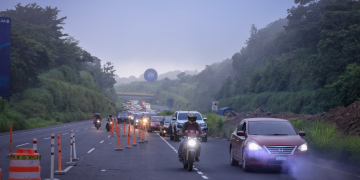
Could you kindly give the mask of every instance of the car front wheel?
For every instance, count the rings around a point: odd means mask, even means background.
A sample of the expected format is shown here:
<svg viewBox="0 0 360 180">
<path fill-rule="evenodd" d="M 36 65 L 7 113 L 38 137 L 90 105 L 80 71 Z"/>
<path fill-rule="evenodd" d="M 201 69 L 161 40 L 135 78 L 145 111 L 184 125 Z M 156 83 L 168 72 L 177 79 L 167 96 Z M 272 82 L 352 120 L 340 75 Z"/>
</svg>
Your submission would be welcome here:
<svg viewBox="0 0 360 180">
<path fill-rule="evenodd" d="M 246 161 L 247 153 L 244 149 L 243 151 L 242 160 L 242 167 L 243 171 L 247 172 L 251 171 L 251 169 L 249 165 L 248 165 Z"/>
<path fill-rule="evenodd" d="M 234 159 L 234 154 L 232 146 L 230 149 L 230 164 L 233 166 L 238 166 L 239 163 L 240 162 Z"/>
</svg>

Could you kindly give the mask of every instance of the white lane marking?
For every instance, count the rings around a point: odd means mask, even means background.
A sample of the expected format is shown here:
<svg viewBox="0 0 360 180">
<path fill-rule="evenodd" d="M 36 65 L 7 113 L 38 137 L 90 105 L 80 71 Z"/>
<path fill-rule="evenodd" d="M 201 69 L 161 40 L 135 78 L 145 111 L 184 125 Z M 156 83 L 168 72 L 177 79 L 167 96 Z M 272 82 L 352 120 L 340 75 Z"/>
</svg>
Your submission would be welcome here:
<svg viewBox="0 0 360 180">
<path fill-rule="evenodd" d="M 103 143 L 105 141 L 103 140 L 99 143 Z"/>
<path fill-rule="evenodd" d="M 110 135 L 107 137 L 110 138 L 112 136 Z"/>
<path fill-rule="evenodd" d="M 84 122 L 82 123 L 78 123 L 71 125 L 64 126 L 53 128 L 44 129 L 40 130 L 31 131 L 18 133 L 13 133 L 13 136 L 16 135 L 28 133 L 41 131 L 55 129 L 67 127 L 73 126 L 86 123 L 90 123 L 88 122 Z M 11 136 L 9 135 L 2 135 L 4 136 L 0 136 L 0 138 L 5 137 Z"/>
<path fill-rule="evenodd" d="M 65 134 L 61 134 L 64 135 L 69 134 L 67 133 L 63 133 Z"/>
<path fill-rule="evenodd" d="M 47 137 L 49 138 L 44 138 L 44 140 L 51 139 L 51 137 Z"/>
<path fill-rule="evenodd" d="M 87 128 L 83 129 L 85 130 L 89 129 Z"/>
<path fill-rule="evenodd" d="M 66 172 L 72 168 L 74 166 L 70 166 L 65 169 L 63 170 Z"/>
<path fill-rule="evenodd" d="M 198 174 L 201 175 L 203 179 L 209 179 L 207 176 L 203 175 L 203 173 L 196 168 L 195 167 L 194 165 L 193 168 L 196 172 L 197 171 Z M 164 139 L 164 142 L 168 144 L 177 154 L 179 152 L 169 143 L 161 136 L 160 136 L 158 132 L 157 135 L 159 135 L 159 136 L 163 141 Z"/>
<path fill-rule="evenodd" d="M 23 144 L 18 145 L 15 147 L 17 147 L 23 146 L 28 144 L 30 143 L 25 143 Z"/>
<path fill-rule="evenodd" d="M 92 148 L 92 149 L 87 152 L 87 153 L 91 153 L 95 148 Z"/>
<path fill-rule="evenodd" d="M 79 130 L 74 131 L 77 132 L 81 130 Z"/>
<path fill-rule="evenodd" d="M 94 128 L 96 127 L 91 127 Z"/>
</svg>

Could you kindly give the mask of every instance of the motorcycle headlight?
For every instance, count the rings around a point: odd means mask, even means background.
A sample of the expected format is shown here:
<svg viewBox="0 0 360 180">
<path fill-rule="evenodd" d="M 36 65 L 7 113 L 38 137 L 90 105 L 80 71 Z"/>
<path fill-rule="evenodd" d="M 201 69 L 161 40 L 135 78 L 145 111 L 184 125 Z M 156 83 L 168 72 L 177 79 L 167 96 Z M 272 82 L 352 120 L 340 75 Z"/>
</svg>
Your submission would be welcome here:
<svg viewBox="0 0 360 180">
<path fill-rule="evenodd" d="M 147 119 L 145 118 L 142 120 L 145 122 L 147 122 Z"/>
<path fill-rule="evenodd" d="M 188 145 L 192 147 L 196 145 L 196 141 L 194 139 L 190 139 L 189 141 L 188 139 Z"/>
<path fill-rule="evenodd" d="M 249 150 L 261 150 L 262 149 L 261 146 L 258 145 L 258 144 L 251 142 L 247 144 L 249 145 L 248 146 Z"/>
<path fill-rule="evenodd" d="M 139 122 L 139 120 L 136 120 L 136 122 Z"/>
<path fill-rule="evenodd" d="M 135 117 L 131 117 L 132 121 L 134 118 Z"/>
<path fill-rule="evenodd" d="M 100 123 L 100 120 L 97 120 L 98 123 Z"/>
<path fill-rule="evenodd" d="M 308 149 L 307 143 L 305 143 L 301 145 L 297 148 L 301 151 L 307 151 Z"/>
<path fill-rule="evenodd" d="M 163 127 L 168 128 L 170 127 L 166 125 L 166 126 Z"/>
<path fill-rule="evenodd" d="M 110 122 L 110 125 L 112 125 L 112 122 Z"/>
</svg>

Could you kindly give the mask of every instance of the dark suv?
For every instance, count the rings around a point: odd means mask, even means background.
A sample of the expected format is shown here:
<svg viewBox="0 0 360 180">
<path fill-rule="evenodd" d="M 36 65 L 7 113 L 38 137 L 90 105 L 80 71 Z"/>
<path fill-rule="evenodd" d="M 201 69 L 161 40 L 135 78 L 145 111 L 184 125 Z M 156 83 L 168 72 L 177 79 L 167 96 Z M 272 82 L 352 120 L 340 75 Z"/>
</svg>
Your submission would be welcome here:
<svg viewBox="0 0 360 180">
<path fill-rule="evenodd" d="M 161 136 L 170 135 L 170 125 L 172 118 L 172 116 L 166 116 L 160 123 L 159 133 Z"/>
<path fill-rule="evenodd" d="M 118 123 L 123 122 L 127 122 L 128 124 L 129 120 L 129 113 L 127 112 L 119 112 L 118 116 L 117 117 Z"/>
</svg>

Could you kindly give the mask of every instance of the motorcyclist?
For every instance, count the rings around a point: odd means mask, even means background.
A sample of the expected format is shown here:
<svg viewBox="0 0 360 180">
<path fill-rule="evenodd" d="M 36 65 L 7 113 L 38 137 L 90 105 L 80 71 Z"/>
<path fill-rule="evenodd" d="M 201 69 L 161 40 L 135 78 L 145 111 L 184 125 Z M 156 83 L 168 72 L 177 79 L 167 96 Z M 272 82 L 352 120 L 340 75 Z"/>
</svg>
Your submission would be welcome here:
<svg viewBox="0 0 360 180">
<path fill-rule="evenodd" d="M 109 127 L 110 129 L 110 123 L 109 125 L 110 121 L 113 121 L 114 119 L 113 117 L 112 119 L 112 114 L 109 114 L 109 118 L 108 116 L 107 121 L 106 128 L 108 128 Z"/>
<path fill-rule="evenodd" d="M 183 125 L 182 131 L 179 131 L 179 135 L 181 135 L 185 133 L 185 131 L 189 131 L 191 130 L 198 131 L 201 135 L 203 138 L 204 134 L 201 129 L 199 124 L 196 121 L 197 117 L 196 113 L 194 113 L 190 112 L 188 115 L 188 122 L 185 122 Z M 184 143 L 188 140 L 183 138 L 180 143 L 179 145 L 178 152 L 178 157 L 180 162 L 183 162 L 184 158 L 183 160 L 182 154 Z M 199 148 L 196 152 L 196 154 L 195 161 L 199 162 L 199 158 L 201 150 L 201 145 L 199 142 Z"/>
</svg>

